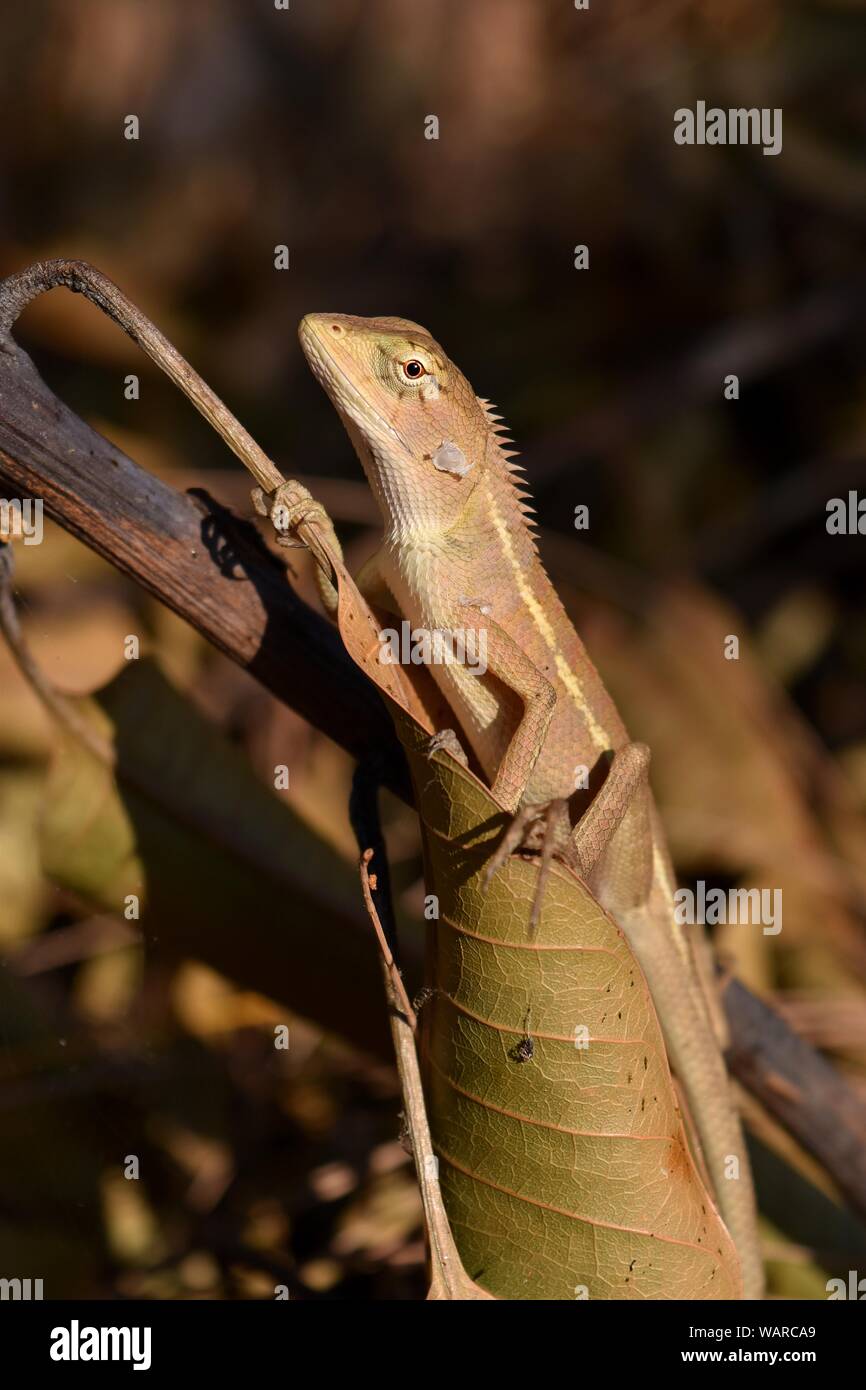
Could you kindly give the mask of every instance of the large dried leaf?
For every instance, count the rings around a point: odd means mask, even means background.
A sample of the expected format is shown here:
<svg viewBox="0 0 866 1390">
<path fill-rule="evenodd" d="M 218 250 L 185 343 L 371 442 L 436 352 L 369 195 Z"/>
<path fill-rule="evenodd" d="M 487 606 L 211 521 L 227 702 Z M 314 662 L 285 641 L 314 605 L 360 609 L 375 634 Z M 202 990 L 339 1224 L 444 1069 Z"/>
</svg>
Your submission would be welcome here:
<svg viewBox="0 0 866 1390">
<path fill-rule="evenodd" d="M 447 1212 L 465 1268 L 470 1276 L 499 1297 L 526 1299 L 734 1298 L 740 1295 L 739 1264 L 732 1242 L 696 1171 L 684 1134 L 659 1026 L 643 976 L 619 928 L 571 871 L 555 864 L 536 936 L 530 942 L 527 927 L 537 879 L 537 865 L 514 857 L 486 888 L 481 877 L 504 814 L 478 780 L 442 753 L 428 761 L 422 731 L 402 715 L 397 724 L 410 758 L 426 842 L 428 890 L 438 897 L 438 919 L 430 926 L 431 996 L 422 1014 L 429 1114 Z"/>
<path fill-rule="evenodd" d="M 76 740 L 67 737 L 50 773 L 43 830 L 43 863 L 52 879 L 105 909 L 121 911 L 129 894 L 139 896 L 150 948 L 176 956 L 197 956 L 239 983 L 272 994 L 319 1023 L 365 1045 L 385 1045 L 376 954 L 358 899 L 356 875 L 252 771 L 247 761 L 168 682 L 152 662 L 135 662 L 93 699 L 77 706 L 115 750 L 118 767 L 112 769 Z"/>
<path fill-rule="evenodd" d="M 529 940 L 528 925 L 537 882 L 538 865 L 513 856 L 487 887 L 483 871 L 507 816 L 478 779 L 445 754 L 427 755 L 430 729 L 443 727 L 426 689 L 424 669 L 383 666 L 377 661 L 376 625 L 346 571 L 330 557 L 339 581 L 339 626 L 350 653 L 386 696 L 410 764 L 425 846 L 427 888 L 438 903 L 428 942 L 427 1001 L 421 1019 L 428 1114 L 446 1212 L 467 1277 L 497 1297 L 520 1299 L 729 1299 L 743 1296 L 739 1260 L 730 1236 L 700 1178 L 687 1143 L 658 1022 L 645 980 L 623 934 L 575 874 L 555 862 L 535 937 Z"/>
</svg>

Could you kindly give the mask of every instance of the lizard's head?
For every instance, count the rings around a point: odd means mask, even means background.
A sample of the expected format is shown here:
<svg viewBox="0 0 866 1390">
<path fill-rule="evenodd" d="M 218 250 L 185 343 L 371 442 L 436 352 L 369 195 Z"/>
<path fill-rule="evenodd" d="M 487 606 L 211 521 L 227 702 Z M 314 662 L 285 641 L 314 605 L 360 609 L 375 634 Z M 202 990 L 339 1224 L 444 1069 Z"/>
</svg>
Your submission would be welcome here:
<svg viewBox="0 0 866 1390">
<path fill-rule="evenodd" d="M 346 427 L 388 521 L 404 531 L 446 528 L 459 514 L 481 470 L 489 423 L 468 382 L 427 330 L 410 321 L 397 318 L 365 318 L 345 315 L 309 314 L 302 320 L 298 336 L 312 371 L 326 391 Z"/>
</svg>

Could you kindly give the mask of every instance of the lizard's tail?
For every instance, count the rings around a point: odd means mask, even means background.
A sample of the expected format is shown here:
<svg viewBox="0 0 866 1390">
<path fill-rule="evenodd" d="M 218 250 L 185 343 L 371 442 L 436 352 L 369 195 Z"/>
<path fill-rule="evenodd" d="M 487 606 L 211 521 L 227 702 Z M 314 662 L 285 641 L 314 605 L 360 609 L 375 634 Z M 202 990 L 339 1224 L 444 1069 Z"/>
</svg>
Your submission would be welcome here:
<svg viewBox="0 0 866 1390">
<path fill-rule="evenodd" d="M 695 973 L 683 958 L 671 933 L 670 908 L 666 907 L 664 930 L 660 930 L 650 903 L 629 913 L 623 928 L 643 970 L 661 1025 L 670 1061 L 683 1089 L 718 1206 L 740 1256 L 745 1299 L 762 1299 L 764 1292 L 764 1272 L 757 1228 L 757 1212 L 747 1150 L 726 1067 Z"/>
</svg>

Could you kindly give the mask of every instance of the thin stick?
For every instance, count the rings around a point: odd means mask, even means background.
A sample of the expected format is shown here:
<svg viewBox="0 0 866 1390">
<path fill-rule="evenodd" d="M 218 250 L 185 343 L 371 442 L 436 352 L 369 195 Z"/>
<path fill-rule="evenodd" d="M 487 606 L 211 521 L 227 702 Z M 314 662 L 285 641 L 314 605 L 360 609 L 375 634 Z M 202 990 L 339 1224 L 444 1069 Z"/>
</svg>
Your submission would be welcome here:
<svg viewBox="0 0 866 1390">
<path fill-rule="evenodd" d="M 88 298 L 122 328 L 186 395 L 255 478 L 265 493 L 272 493 L 284 480 L 282 474 L 227 407 L 169 341 L 108 277 L 87 262 L 74 260 L 56 259 L 36 263 L 4 281 L 0 317 L 0 336 L 8 335 L 17 318 L 29 302 L 45 291 L 63 286 Z"/>
<path fill-rule="evenodd" d="M 362 890 L 366 906 L 378 940 L 384 965 L 394 994 L 401 1010 L 414 1035 L 417 1028 L 417 1017 L 408 998 L 402 978 L 388 943 L 387 938 L 373 900 L 372 892 L 376 886 L 375 877 L 369 874 L 368 866 L 374 855 L 374 851 L 368 848 L 362 852 L 359 865 Z"/>
<path fill-rule="evenodd" d="M 495 1297 L 475 1283 L 465 1271 L 451 1231 L 439 1184 L 438 1161 L 433 1148 L 414 1037 L 415 1015 L 408 1002 L 373 903 L 368 864 L 373 852 L 368 850 L 361 855 L 360 870 L 365 902 L 382 948 L 382 963 L 393 1039 L 407 1125 L 420 1189 L 431 1255 L 431 1282 L 428 1300 L 492 1301 Z"/>
</svg>

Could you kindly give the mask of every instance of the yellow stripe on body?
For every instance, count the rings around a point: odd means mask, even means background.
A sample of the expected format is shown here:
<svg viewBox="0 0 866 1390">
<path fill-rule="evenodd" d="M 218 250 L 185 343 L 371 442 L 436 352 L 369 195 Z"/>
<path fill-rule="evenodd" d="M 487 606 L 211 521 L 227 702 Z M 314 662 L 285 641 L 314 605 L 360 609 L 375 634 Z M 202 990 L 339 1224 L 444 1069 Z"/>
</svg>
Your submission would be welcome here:
<svg viewBox="0 0 866 1390">
<path fill-rule="evenodd" d="M 503 518 L 496 506 L 494 498 L 488 493 L 490 514 L 506 558 L 509 562 L 520 597 L 554 659 L 557 674 L 584 720 L 592 743 L 598 751 L 604 751 L 612 747 L 610 737 L 598 722 L 585 700 L 580 684 L 558 646 L 554 629 L 533 591 L 513 546 L 510 534 Z"/>
</svg>

